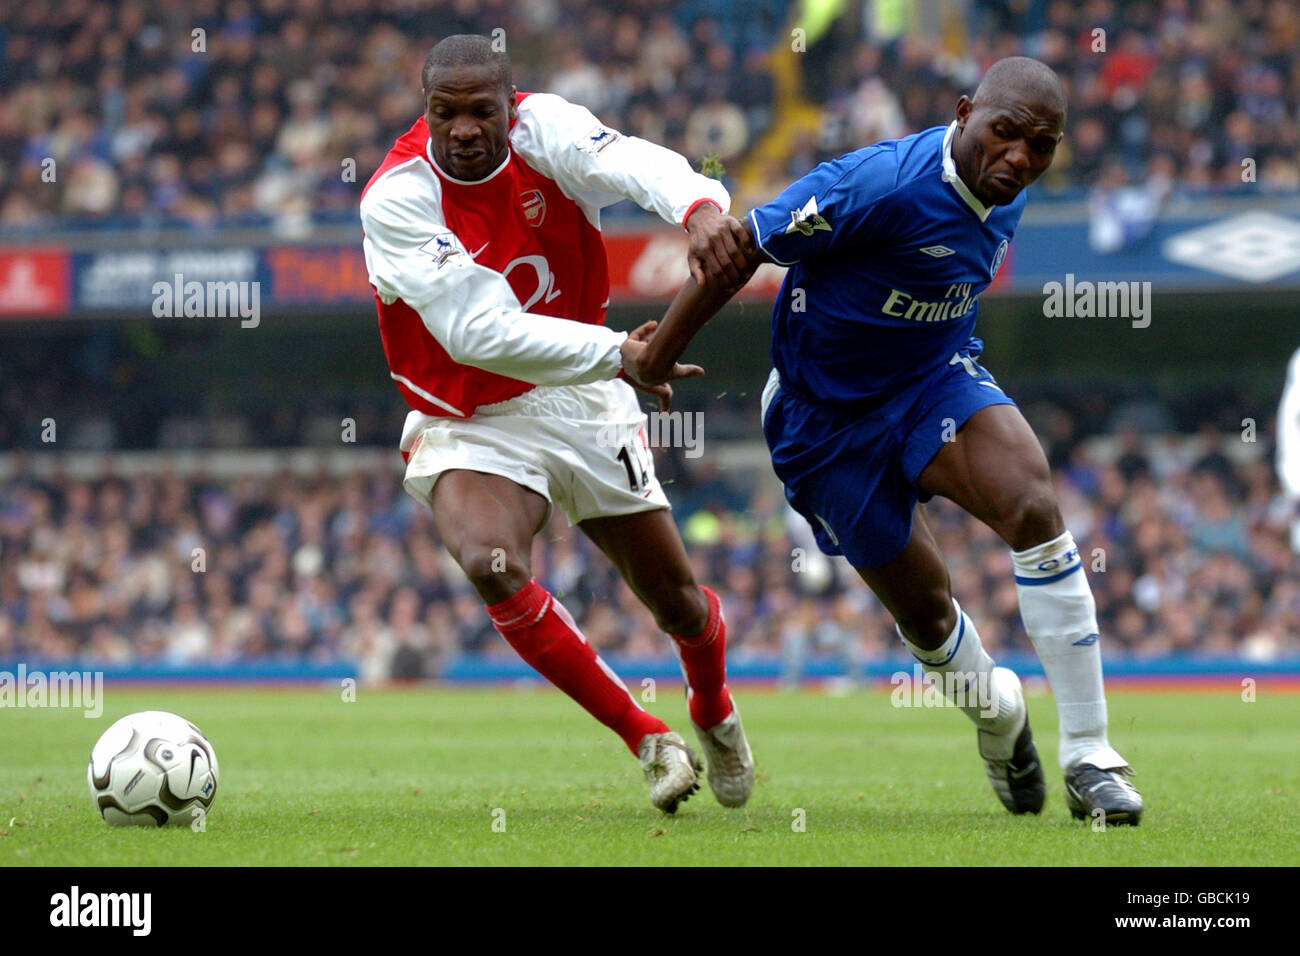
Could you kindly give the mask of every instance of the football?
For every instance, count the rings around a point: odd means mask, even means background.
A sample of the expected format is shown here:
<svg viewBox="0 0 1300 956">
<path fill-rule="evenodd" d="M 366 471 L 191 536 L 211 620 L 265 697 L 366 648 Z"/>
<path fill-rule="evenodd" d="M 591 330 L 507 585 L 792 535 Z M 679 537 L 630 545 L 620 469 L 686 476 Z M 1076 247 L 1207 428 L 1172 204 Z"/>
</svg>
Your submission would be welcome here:
<svg viewBox="0 0 1300 956">
<path fill-rule="evenodd" d="M 219 770 L 216 754 L 210 742 L 195 725 L 175 714 L 159 711 L 144 711 L 121 718 L 105 731 L 93 748 L 86 776 L 95 810 L 112 826 L 138 825 L 143 826 L 190 825 L 206 817 L 217 791 Z"/>
</svg>

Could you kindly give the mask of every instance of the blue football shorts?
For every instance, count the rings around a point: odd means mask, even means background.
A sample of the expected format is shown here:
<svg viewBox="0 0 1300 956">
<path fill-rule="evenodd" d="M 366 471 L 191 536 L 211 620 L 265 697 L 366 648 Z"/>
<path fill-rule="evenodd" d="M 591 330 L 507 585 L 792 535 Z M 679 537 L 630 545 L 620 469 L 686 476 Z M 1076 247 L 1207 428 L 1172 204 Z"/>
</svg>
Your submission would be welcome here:
<svg viewBox="0 0 1300 956">
<path fill-rule="evenodd" d="M 868 411 L 801 400 L 782 388 L 775 370 L 763 395 L 763 427 L 775 471 L 784 484 L 787 500 L 811 525 L 820 549 L 828 555 L 843 555 L 854 568 L 873 569 L 897 557 L 910 540 L 914 507 L 922 498 L 916 484 L 923 469 L 976 411 L 994 404 L 1016 405 L 977 361 L 984 344 L 974 337 L 944 365 Z"/>
</svg>

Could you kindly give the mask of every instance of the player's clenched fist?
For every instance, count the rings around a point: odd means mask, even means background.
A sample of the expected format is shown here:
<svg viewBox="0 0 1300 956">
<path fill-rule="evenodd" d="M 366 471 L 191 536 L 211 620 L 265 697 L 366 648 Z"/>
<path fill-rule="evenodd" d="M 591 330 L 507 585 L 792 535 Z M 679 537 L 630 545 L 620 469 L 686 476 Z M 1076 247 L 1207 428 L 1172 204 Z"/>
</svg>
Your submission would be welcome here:
<svg viewBox="0 0 1300 956">
<path fill-rule="evenodd" d="M 748 281 L 761 260 L 748 231 L 740 221 L 719 211 L 715 206 L 704 202 L 687 218 L 686 225 L 689 235 L 688 260 L 691 274 L 699 285 L 736 291 Z"/>
</svg>

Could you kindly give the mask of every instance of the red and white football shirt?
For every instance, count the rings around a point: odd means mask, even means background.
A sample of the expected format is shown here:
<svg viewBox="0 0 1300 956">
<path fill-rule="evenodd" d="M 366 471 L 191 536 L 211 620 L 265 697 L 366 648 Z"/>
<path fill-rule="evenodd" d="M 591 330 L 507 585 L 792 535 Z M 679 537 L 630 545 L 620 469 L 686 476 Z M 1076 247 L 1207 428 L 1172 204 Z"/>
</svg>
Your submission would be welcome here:
<svg viewBox="0 0 1300 956">
<path fill-rule="evenodd" d="M 606 128 L 586 109 L 549 94 L 519 93 L 506 161 L 478 183 L 455 180 L 435 164 L 426 123 L 422 117 L 396 143 L 363 192 L 361 204 L 365 256 L 378 307 L 381 335 L 391 375 L 413 412 L 404 431 L 411 436 L 426 416 L 470 416 L 478 406 L 506 401 L 538 385 L 577 384 L 616 377 L 621 367 L 620 347 L 627 335 L 603 328 L 609 292 L 606 256 L 600 233 L 600 209 L 627 197 L 677 225 L 700 200 L 714 201 L 725 212 L 731 199 L 720 183 L 695 173 L 683 157 L 656 144 Z"/>
</svg>

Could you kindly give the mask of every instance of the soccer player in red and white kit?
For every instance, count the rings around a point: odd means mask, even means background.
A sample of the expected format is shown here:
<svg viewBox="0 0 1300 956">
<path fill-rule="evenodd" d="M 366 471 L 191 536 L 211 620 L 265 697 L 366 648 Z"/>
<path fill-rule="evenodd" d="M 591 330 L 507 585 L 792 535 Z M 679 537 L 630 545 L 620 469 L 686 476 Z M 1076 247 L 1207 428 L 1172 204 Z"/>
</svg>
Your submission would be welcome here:
<svg viewBox="0 0 1300 956">
<path fill-rule="evenodd" d="M 496 629 L 523 659 L 621 737 L 640 761 L 655 805 L 668 813 L 698 788 L 699 759 L 676 732 L 644 710 L 586 640 L 568 611 L 530 574 L 531 540 L 546 524 L 553 502 L 606 554 L 677 646 L 687 684 L 690 716 L 705 755 L 709 784 L 722 805 L 741 806 L 753 788 L 753 757 L 725 680 L 725 623 L 717 595 L 696 583 L 647 447 L 644 414 L 622 371 L 623 360 L 644 350 L 654 322 L 626 335 L 603 327 L 610 287 L 600 225 L 600 209 L 627 197 L 691 233 L 691 270 L 703 281 L 735 283 L 740 268 L 712 249 L 730 249 L 741 262 L 738 237 L 718 242 L 718 231 L 730 233 L 729 196 L 721 184 L 693 172 L 683 156 L 601 125 L 588 110 L 553 95 L 515 91 L 508 59 L 483 36 L 447 37 L 431 50 L 421 70 L 425 114 L 395 144 L 362 193 L 364 250 L 391 376 L 410 408 L 401 439 L 407 492 L 431 509 L 440 537 L 484 601 Z M 678 365 L 673 378 L 701 374 L 698 367 Z M 671 387 L 650 388 L 666 407 Z"/>
</svg>

